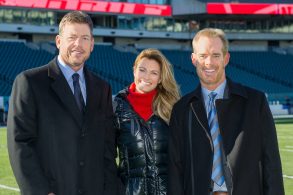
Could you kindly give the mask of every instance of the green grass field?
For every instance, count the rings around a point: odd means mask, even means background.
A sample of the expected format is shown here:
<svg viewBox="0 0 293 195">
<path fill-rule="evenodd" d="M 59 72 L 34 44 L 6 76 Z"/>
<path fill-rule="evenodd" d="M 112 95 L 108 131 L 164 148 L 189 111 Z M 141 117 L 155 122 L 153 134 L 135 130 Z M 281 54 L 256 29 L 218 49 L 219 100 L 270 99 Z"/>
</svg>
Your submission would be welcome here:
<svg viewBox="0 0 293 195">
<path fill-rule="evenodd" d="M 282 162 L 284 178 L 285 187 L 286 195 L 293 195 L 293 123 L 289 124 L 277 124 L 277 129 L 279 144 L 280 151 Z M 3 186 L 9 186 L 7 187 L 18 188 L 16 183 L 9 163 L 7 151 L 6 140 L 6 128 L 0 128 L 0 195 L 19 195 L 19 192 L 12 190 L 8 189 L 4 189 Z"/>
<path fill-rule="evenodd" d="M 282 166 L 284 178 L 284 182 L 286 195 L 293 195 L 293 125 L 292 123 L 290 124 L 278 124 L 276 125 L 277 129 L 278 138 L 280 153 L 282 162 Z M 288 176 L 290 177 L 285 177 Z"/>
</svg>

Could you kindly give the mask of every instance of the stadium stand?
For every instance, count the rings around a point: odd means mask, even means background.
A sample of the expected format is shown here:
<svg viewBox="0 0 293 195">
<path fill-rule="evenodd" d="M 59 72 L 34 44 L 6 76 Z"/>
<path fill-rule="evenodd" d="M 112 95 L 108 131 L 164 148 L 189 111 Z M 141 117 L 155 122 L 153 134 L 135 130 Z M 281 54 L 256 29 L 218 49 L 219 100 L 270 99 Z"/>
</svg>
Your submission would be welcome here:
<svg viewBox="0 0 293 195">
<path fill-rule="evenodd" d="M 285 86 L 291 87 L 292 89 L 293 85 L 292 79 L 293 71 L 292 65 L 293 59 L 293 55 L 279 54 L 272 51 L 267 52 L 231 52 L 235 65 L 244 70 L 252 73 L 268 80 L 270 80 Z"/>
<path fill-rule="evenodd" d="M 236 81 L 260 90 L 268 94 L 281 93 L 288 93 L 293 91 L 293 71 L 292 66 L 293 56 L 289 54 L 279 54 L 272 51 L 264 52 L 231 52 L 231 58 L 230 63 L 227 68 L 227 75 Z M 45 64 L 53 58 L 54 54 L 46 49 L 42 49 L 41 44 L 36 44 L 19 41 L 1 41 L 0 48 L 1 51 L 0 56 L 1 60 L 0 67 L 0 77 L 1 83 L 0 94 L 4 96 L 9 96 L 12 83 L 18 73 L 24 70 Z M 121 89 L 129 84 L 133 80 L 132 67 L 136 56 L 136 52 L 127 52 L 110 44 L 106 45 L 100 45 L 96 44 L 93 52 L 87 63 L 88 67 L 98 75 L 107 80 L 112 85 L 113 95 Z M 193 66 L 190 60 L 190 55 L 191 51 L 165 50 L 162 51 L 174 66 L 175 77 L 180 85 L 181 90 L 183 95 L 189 92 L 198 84 L 198 79 L 195 75 Z"/>
<path fill-rule="evenodd" d="M 56 1 L 48 0 L 43 4 L 33 0 L 27 0 L 25 5 L 21 1 L 7 0 L 0 3 L 0 97 L 9 97 L 11 90 L 12 84 L 17 74 L 24 70 L 48 63 L 56 54 L 54 39 L 57 33 L 60 20 L 67 11 L 74 9 L 88 12 L 93 20 L 94 26 L 95 48 L 86 66 L 110 83 L 114 94 L 129 84 L 133 79 L 132 66 L 136 56 L 142 49 L 150 47 L 160 49 L 173 65 L 175 77 L 179 84 L 183 95 L 193 90 L 199 81 L 190 60 L 191 48 L 191 39 L 198 30 L 208 27 L 222 28 L 226 33 L 230 43 L 231 58 L 227 70 L 227 75 L 236 81 L 265 92 L 268 96 L 269 101 L 285 103 L 286 98 L 293 98 L 293 70 L 292 66 L 293 58 L 293 21 L 292 0 L 184 0 L 76 0 L 74 4 L 69 0 Z"/>
</svg>

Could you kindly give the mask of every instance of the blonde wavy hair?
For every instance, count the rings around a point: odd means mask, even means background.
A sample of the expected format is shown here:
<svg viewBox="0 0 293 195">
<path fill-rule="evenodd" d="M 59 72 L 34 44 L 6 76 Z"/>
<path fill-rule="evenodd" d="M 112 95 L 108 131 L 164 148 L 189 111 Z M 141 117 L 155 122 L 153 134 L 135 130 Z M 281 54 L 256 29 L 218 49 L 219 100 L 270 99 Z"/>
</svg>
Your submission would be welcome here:
<svg viewBox="0 0 293 195">
<path fill-rule="evenodd" d="M 180 96 L 179 88 L 176 82 L 174 77 L 173 68 L 171 64 L 166 58 L 159 50 L 150 48 L 142 51 L 137 57 L 134 63 L 133 70 L 136 70 L 137 66 L 142 59 L 146 58 L 154 60 L 158 62 L 160 66 L 160 73 L 161 81 L 157 86 L 157 93 L 155 97 L 154 98 L 152 106 L 153 108 L 154 114 L 162 118 L 165 122 L 169 124 L 169 121 L 171 116 L 171 112 L 174 104 L 179 100 Z"/>
</svg>

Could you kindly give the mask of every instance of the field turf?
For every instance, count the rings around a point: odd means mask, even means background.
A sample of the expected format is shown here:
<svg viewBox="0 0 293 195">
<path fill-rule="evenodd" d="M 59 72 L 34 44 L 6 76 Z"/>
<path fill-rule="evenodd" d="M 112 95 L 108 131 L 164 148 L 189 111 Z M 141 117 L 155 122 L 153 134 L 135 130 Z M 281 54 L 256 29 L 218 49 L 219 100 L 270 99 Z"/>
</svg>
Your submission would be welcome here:
<svg viewBox="0 0 293 195">
<path fill-rule="evenodd" d="M 293 195 L 293 123 L 280 124 L 276 124 L 279 144 L 279 147 L 281 156 L 284 179 L 284 183 L 285 187 L 286 195 Z M 21 194 L 17 191 L 14 191 L 18 188 L 16 183 L 9 163 L 7 151 L 6 134 L 6 128 L 0 128 L 0 195 L 17 195 Z M 7 186 L 13 189 L 6 189 Z"/>
</svg>

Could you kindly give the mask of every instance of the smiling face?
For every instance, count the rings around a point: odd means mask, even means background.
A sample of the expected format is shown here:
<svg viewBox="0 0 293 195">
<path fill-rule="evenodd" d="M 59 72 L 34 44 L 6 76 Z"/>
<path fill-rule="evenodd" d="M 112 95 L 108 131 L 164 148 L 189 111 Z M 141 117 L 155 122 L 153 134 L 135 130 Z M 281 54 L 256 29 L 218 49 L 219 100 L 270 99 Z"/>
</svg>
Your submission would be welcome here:
<svg viewBox="0 0 293 195">
<path fill-rule="evenodd" d="M 134 80 L 136 87 L 136 91 L 139 93 L 147 93 L 155 89 L 159 83 L 161 78 L 161 72 L 160 65 L 156 60 L 143 57 L 139 62 L 138 60 L 138 62 L 134 68 Z"/>
<path fill-rule="evenodd" d="M 68 65 L 74 70 L 77 71 L 83 66 L 85 62 L 89 57 L 91 52 L 92 52 L 94 45 L 94 40 L 93 38 L 89 27 L 88 24 L 80 23 L 68 23 L 66 24 L 65 24 L 64 28 L 61 34 L 56 36 L 56 45 L 59 50 L 59 54 L 64 62 Z"/>
<path fill-rule="evenodd" d="M 223 83 L 226 77 L 225 74 L 225 68 L 229 61 L 230 56 L 228 52 L 225 55 L 223 52 L 223 43 L 219 37 L 210 37 L 204 36 L 199 39 L 194 46 L 194 53 L 192 53 L 191 58 L 193 64 L 196 68 L 197 74 L 200 80 L 202 86 L 210 90 L 214 90 L 222 83 Z"/>
</svg>

